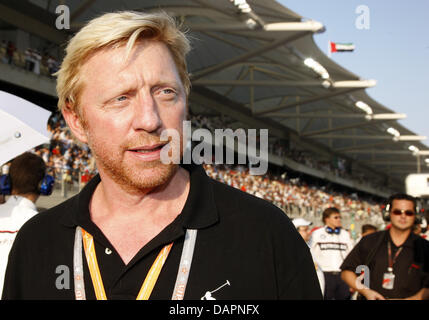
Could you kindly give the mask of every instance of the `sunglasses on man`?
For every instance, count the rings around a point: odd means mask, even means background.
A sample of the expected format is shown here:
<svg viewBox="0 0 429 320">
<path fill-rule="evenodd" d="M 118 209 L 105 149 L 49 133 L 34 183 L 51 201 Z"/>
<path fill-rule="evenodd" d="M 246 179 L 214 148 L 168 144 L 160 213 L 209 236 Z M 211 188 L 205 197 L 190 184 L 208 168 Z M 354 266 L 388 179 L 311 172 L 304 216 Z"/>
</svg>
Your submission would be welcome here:
<svg viewBox="0 0 429 320">
<path fill-rule="evenodd" d="M 412 210 L 407 210 L 393 209 L 391 212 L 392 214 L 397 215 L 402 215 L 400 214 L 405 213 L 405 215 L 410 217 L 415 215 L 415 212 Z"/>
</svg>

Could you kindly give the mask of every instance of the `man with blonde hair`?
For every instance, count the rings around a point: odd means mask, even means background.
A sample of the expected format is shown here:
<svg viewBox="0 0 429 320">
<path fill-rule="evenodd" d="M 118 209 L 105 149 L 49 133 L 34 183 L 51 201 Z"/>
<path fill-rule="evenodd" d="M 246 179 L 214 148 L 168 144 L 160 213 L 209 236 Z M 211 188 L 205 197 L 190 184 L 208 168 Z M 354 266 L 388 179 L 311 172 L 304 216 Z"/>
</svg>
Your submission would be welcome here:
<svg viewBox="0 0 429 320">
<path fill-rule="evenodd" d="M 117 12 L 105 14 L 89 22 L 69 42 L 64 60 L 58 73 L 57 89 L 60 109 L 76 139 L 89 145 L 96 160 L 99 175 L 93 178 L 78 195 L 32 219 L 19 232 L 10 256 L 2 298 L 11 299 L 197 299 L 207 297 L 218 299 L 318 299 L 322 296 L 308 248 L 284 213 L 271 204 L 208 178 L 201 166 L 163 163 L 160 150 L 180 151 L 183 140 L 182 123 L 187 117 L 187 102 L 190 86 L 185 57 L 190 48 L 187 38 L 177 27 L 173 19 L 164 13 Z M 163 141 L 160 136 L 166 129 L 178 132 L 181 138 L 180 145 L 173 141 Z"/>
</svg>

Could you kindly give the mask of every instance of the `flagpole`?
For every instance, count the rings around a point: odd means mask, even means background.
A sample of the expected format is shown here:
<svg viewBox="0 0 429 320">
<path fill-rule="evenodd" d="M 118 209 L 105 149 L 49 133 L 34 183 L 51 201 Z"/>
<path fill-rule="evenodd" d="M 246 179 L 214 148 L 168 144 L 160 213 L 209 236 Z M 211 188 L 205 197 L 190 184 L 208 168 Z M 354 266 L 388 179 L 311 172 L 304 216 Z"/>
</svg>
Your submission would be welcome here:
<svg viewBox="0 0 429 320">
<path fill-rule="evenodd" d="M 330 59 L 332 54 L 331 51 L 331 43 L 329 39 L 328 42 L 328 56 Z"/>
</svg>

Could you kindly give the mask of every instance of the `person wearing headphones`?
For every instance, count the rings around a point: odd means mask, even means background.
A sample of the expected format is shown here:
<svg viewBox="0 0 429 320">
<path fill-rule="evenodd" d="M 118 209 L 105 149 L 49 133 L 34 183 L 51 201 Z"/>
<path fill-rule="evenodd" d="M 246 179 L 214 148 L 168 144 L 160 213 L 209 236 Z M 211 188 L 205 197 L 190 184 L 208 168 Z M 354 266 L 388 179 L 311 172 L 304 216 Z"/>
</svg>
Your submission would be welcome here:
<svg viewBox="0 0 429 320">
<path fill-rule="evenodd" d="M 416 198 L 406 194 L 394 194 L 389 199 L 384 216 L 385 221 L 391 221 L 391 227 L 387 230 L 380 231 L 366 236 L 354 247 L 341 266 L 343 280 L 352 288 L 358 291 L 361 299 L 374 300 L 396 299 L 419 300 L 428 298 L 429 294 L 429 242 L 413 233 L 412 229 L 415 224 L 420 223 L 416 215 L 417 211 Z M 362 273 L 359 277 L 356 273 Z"/>
<path fill-rule="evenodd" d="M 310 244 L 311 253 L 315 261 L 321 268 L 324 274 L 325 281 L 324 300 L 349 300 L 351 295 L 348 285 L 341 280 L 341 274 L 340 265 L 351 250 L 353 246 L 353 242 L 347 230 L 342 229 L 340 210 L 334 207 L 329 207 L 323 211 L 322 218 L 325 227 L 315 230 L 312 234 Z"/>
<path fill-rule="evenodd" d="M 0 292 L 2 291 L 6 267 L 7 265 L 9 252 L 11 248 L 17 233 L 23 224 L 32 217 L 37 214 L 37 209 L 35 204 L 40 194 L 45 192 L 44 187 L 46 166 L 42 158 L 30 152 L 26 152 L 14 159 L 11 163 L 8 176 L 3 175 L 0 183 L 2 194 L 11 194 L 6 202 L 0 205 Z"/>
</svg>

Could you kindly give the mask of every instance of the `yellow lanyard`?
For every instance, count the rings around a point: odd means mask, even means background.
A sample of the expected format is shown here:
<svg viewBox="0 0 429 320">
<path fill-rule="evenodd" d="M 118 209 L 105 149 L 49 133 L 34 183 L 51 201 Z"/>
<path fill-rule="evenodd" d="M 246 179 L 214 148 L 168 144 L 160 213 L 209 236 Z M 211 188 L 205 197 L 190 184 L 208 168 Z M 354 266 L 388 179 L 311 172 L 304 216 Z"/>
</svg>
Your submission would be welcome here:
<svg viewBox="0 0 429 320">
<path fill-rule="evenodd" d="M 96 296 L 97 300 L 107 300 L 107 298 L 99 269 L 94 246 L 94 241 L 92 235 L 87 232 L 82 228 L 82 236 L 84 247 L 84 249 L 88 265 Z M 157 281 L 158 277 L 171 249 L 173 243 L 170 243 L 161 250 L 149 271 L 137 296 L 136 300 L 148 300 Z"/>
</svg>

